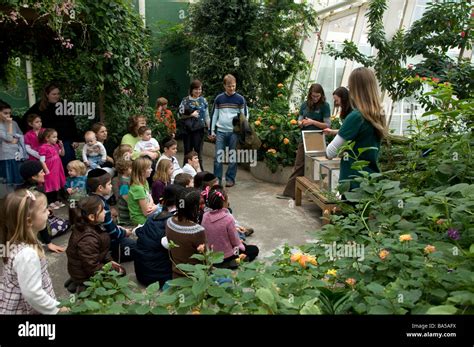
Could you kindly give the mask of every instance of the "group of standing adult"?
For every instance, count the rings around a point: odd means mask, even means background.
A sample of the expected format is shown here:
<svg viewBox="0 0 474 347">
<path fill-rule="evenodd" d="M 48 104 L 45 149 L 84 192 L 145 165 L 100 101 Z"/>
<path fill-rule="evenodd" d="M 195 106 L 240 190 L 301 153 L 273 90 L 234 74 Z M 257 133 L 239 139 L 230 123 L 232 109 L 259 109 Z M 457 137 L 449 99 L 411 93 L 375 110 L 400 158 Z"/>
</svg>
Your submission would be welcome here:
<svg viewBox="0 0 474 347">
<path fill-rule="evenodd" d="M 359 154 L 358 159 L 348 155 L 341 162 L 339 183 L 348 183 L 350 191 L 358 186 L 354 178 L 361 174 L 351 167 L 355 160 L 364 160 L 368 162 L 367 166 L 362 169 L 370 173 L 380 172 L 377 163 L 381 140 L 387 135 L 386 122 L 376 78 L 372 70 L 364 67 L 359 67 L 352 72 L 349 78 L 349 90 L 344 87 L 339 87 L 333 92 L 334 104 L 340 111 L 339 116 L 343 123 L 339 130 L 331 129 L 330 114 L 330 107 L 326 100 L 324 90 L 320 84 L 311 84 L 307 97 L 300 108 L 298 124 L 302 131 L 321 130 L 326 134 L 336 136 L 327 146 L 326 155 L 329 160 L 336 157 L 341 146 L 348 141 L 354 141 L 353 152 L 358 153 L 361 148 L 371 148 Z M 295 190 L 296 178 L 304 175 L 304 165 L 305 155 L 302 141 L 298 147 L 294 169 L 282 194 L 278 194 L 277 198 L 295 198 Z"/>
</svg>

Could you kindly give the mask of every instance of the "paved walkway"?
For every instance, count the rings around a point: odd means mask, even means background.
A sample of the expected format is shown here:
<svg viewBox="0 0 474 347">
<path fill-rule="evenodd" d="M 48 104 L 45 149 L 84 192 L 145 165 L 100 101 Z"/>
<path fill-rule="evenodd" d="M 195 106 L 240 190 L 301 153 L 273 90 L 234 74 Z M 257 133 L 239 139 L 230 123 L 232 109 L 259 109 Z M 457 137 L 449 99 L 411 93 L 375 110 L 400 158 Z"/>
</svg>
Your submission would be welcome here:
<svg viewBox="0 0 474 347">
<path fill-rule="evenodd" d="M 273 250 L 286 244 L 297 246 L 315 239 L 309 232 L 320 229 L 320 218 L 321 211 L 313 204 L 304 199 L 301 207 L 292 207 L 288 200 L 275 199 L 275 195 L 282 192 L 284 186 L 267 183 L 256 179 L 249 172 L 239 167 L 235 186 L 228 189 L 229 201 L 235 217 L 242 225 L 254 228 L 255 233 L 247 239 L 247 243 L 257 245 L 260 249 L 260 258 L 266 257 L 272 254 Z M 67 258 L 65 254 L 54 254 L 48 251 L 49 272 L 52 279 L 55 292 L 58 297 L 63 298 L 69 295 L 63 284 L 68 277 L 67 270 Z M 63 246 L 67 245 L 70 233 L 54 239 L 55 243 Z M 133 261 L 124 264 L 131 279 L 135 281 Z M 212 172 L 213 168 L 212 158 L 205 157 L 204 168 Z M 178 161 L 182 163 L 182 153 L 178 153 Z M 61 211 L 62 215 L 66 216 L 66 211 Z"/>
</svg>

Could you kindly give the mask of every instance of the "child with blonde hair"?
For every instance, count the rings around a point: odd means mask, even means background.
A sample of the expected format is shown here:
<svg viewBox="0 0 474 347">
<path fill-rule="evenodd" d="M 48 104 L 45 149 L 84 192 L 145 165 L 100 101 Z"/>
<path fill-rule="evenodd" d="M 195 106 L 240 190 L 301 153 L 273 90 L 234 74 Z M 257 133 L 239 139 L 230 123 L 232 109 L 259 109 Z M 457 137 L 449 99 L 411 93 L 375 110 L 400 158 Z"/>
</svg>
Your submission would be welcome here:
<svg viewBox="0 0 474 347">
<path fill-rule="evenodd" d="M 167 159 L 163 159 L 158 163 L 156 172 L 153 178 L 154 181 L 152 187 L 152 197 L 155 204 L 158 204 L 160 199 L 163 194 L 165 187 L 169 184 L 171 184 L 171 179 L 173 171 L 173 165 L 171 161 Z"/>
<path fill-rule="evenodd" d="M 103 144 L 97 140 L 95 133 L 92 131 L 87 131 L 85 134 L 85 143 L 83 147 L 82 154 L 84 164 L 88 166 L 91 169 L 99 168 L 106 162 L 107 158 L 107 153 Z"/>
<path fill-rule="evenodd" d="M 133 149 L 130 145 L 126 144 L 120 144 L 114 151 L 113 156 L 115 163 L 119 160 L 125 160 L 130 161 L 132 158 L 133 153 Z"/>
<path fill-rule="evenodd" d="M 68 200 L 71 204 L 74 200 L 74 202 L 78 202 L 83 197 L 87 196 L 87 175 L 86 177 L 87 169 L 85 164 L 78 160 L 74 160 L 69 162 L 67 166 L 68 172 L 69 177 L 67 177 L 65 187 L 66 191 L 68 194 Z"/>
<path fill-rule="evenodd" d="M 46 196 L 38 191 L 30 191 L 26 189 L 20 189 L 8 195 L 2 210 L 5 214 L 2 219 L 6 223 L 0 231 L 0 242 L 7 245 L 8 251 L 3 259 L 4 265 L 3 284 L 0 288 L 0 314 L 55 314 L 68 310 L 63 308 L 58 308 L 59 303 L 56 299 L 50 276 L 47 269 L 47 261 L 42 247 L 37 238 L 37 233 L 46 227 L 49 212 Z"/>
<path fill-rule="evenodd" d="M 147 178 L 150 177 L 152 170 L 152 164 L 151 160 L 145 157 L 139 157 L 133 161 L 130 188 L 128 194 L 128 206 L 131 220 L 135 224 L 144 224 L 147 216 L 153 213 L 157 207 L 154 203 L 151 195 Z"/>
</svg>

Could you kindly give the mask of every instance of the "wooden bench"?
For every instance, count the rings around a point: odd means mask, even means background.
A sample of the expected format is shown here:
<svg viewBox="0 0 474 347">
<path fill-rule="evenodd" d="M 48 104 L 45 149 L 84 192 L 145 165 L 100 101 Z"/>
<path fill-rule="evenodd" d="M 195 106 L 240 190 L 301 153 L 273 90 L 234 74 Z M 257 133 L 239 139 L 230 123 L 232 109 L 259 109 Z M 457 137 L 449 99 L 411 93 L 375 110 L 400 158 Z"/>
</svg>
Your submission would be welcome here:
<svg viewBox="0 0 474 347">
<path fill-rule="evenodd" d="M 295 206 L 301 206 L 302 195 L 303 191 L 322 211 L 322 224 L 324 225 L 329 223 L 329 218 L 332 213 L 337 210 L 337 206 L 334 202 L 330 202 L 322 193 L 318 186 L 318 182 L 312 181 L 305 177 L 301 176 L 296 178 L 295 193 Z"/>
</svg>

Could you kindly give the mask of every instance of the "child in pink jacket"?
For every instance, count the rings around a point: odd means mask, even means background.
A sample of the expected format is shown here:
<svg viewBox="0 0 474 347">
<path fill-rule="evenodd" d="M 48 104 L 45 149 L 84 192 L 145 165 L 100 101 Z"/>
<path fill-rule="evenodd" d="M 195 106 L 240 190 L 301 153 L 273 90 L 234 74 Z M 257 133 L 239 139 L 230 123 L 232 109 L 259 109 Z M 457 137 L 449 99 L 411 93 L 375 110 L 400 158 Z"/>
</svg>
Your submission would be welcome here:
<svg viewBox="0 0 474 347">
<path fill-rule="evenodd" d="M 224 253 L 224 262 L 220 265 L 223 267 L 235 267 L 235 259 L 239 258 L 251 261 L 255 259 L 259 252 L 258 246 L 244 244 L 240 239 L 237 232 L 234 218 L 227 208 L 228 206 L 228 197 L 221 186 L 216 186 L 210 190 L 207 201 L 208 207 L 212 210 L 204 213 L 203 219 L 201 224 L 205 229 L 206 238 L 208 247 L 214 251 Z M 239 256 L 244 253 L 246 256 Z"/>
</svg>

